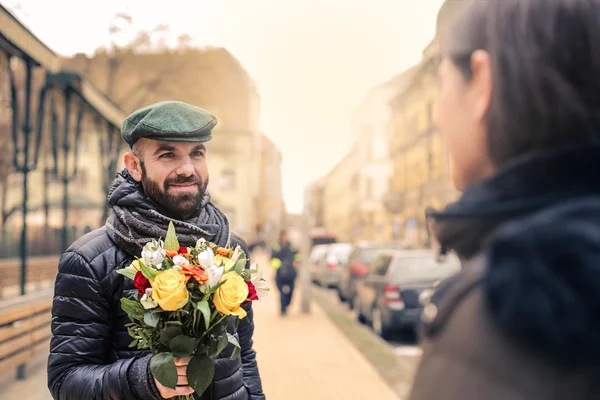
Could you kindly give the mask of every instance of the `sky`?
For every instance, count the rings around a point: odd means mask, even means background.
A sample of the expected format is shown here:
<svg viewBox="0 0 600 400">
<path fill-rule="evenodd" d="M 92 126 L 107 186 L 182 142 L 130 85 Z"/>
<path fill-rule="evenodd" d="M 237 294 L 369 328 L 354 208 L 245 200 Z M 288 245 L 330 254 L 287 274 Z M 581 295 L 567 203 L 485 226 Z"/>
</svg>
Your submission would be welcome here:
<svg viewBox="0 0 600 400">
<path fill-rule="evenodd" d="M 349 150 L 356 136 L 350 121 L 369 89 L 382 83 L 418 62 L 425 47 L 434 37 L 436 16 L 443 0 L 170 0 L 105 0 L 101 1 L 61 0 L 4 0 L 2 4 L 10 10 L 54 51 L 63 55 L 71 55 L 79 52 L 90 53 L 109 41 L 108 28 L 115 13 L 126 12 L 133 16 L 131 33 L 166 23 L 173 38 L 183 34 L 191 36 L 193 45 L 225 47 L 239 60 L 255 82 L 261 99 L 260 129 L 276 143 L 283 156 L 282 166 L 284 198 L 288 212 L 302 211 L 304 189 L 311 182 L 327 173 Z"/>
</svg>

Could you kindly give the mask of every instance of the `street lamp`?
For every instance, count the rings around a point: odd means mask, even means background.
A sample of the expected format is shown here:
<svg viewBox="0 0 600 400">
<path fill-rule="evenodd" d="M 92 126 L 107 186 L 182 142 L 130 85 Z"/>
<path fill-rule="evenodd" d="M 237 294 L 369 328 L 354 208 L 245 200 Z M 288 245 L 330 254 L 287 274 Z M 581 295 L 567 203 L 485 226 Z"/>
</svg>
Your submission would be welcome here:
<svg viewBox="0 0 600 400">
<path fill-rule="evenodd" d="M 78 96 L 76 90 L 81 87 L 81 77 L 77 74 L 69 72 L 61 72 L 57 73 L 47 73 L 46 80 L 48 87 L 59 90 L 63 93 L 64 110 L 62 132 L 62 137 L 58 130 L 53 130 L 52 143 L 52 147 L 55 166 L 54 171 L 56 178 L 62 182 L 63 186 L 63 197 L 62 201 L 63 215 L 63 224 L 61 238 L 61 250 L 66 250 L 69 244 L 68 225 L 69 199 L 69 185 L 77 176 L 78 171 L 79 149 L 79 143 L 81 135 L 83 119 L 85 112 L 85 104 L 81 96 Z M 75 96 L 77 105 L 77 112 L 74 130 L 71 126 L 71 113 L 73 106 L 73 99 Z M 59 168 L 59 161 L 62 161 L 62 168 Z"/>
<path fill-rule="evenodd" d="M 34 64 L 29 58 L 24 60 L 26 72 L 25 83 L 25 94 L 24 111 L 22 116 L 19 104 L 19 99 L 15 76 L 11 63 L 13 57 L 9 55 L 9 64 L 8 68 L 11 92 L 12 125 L 13 153 L 13 164 L 15 172 L 22 173 L 23 177 L 22 188 L 23 192 L 21 208 L 22 214 L 22 225 L 20 247 L 20 259 L 21 263 L 20 274 L 20 294 L 24 295 L 26 291 L 27 267 L 27 222 L 28 180 L 29 172 L 37 169 L 43 124 L 46 92 L 47 88 L 45 86 L 41 89 L 38 100 L 37 129 L 37 134 L 35 138 L 32 137 L 31 115 L 32 101 L 32 79 Z M 29 157 L 32 146 L 34 152 L 33 157 Z M 20 123 L 22 124 L 19 130 Z"/>
</svg>

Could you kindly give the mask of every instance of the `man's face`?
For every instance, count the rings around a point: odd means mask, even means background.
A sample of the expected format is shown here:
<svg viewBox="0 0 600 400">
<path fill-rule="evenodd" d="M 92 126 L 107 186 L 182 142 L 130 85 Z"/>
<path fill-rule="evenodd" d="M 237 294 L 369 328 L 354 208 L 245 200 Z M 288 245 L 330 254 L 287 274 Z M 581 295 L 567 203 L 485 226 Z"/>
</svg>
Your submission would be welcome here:
<svg viewBox="0 0 600 400">
<path fill-rule="evenodd" d="M 282 244 L 287 244 L 289 240 L 288 241 L 288 237 L 287 233 L 282 233 L 280 237 L 280 240 Z"/>
<path fill-rule="evenodd" d="M 171 217 L 184 220 L 189 218 L 197 213 L 199 209 L 207 188 L 209 177 L 207 165 L 207 152 L 204 144 L 193 142 L 163 142 L 143 138 L 137 141 L 132 152 L 135 159 L 130 159 L 129 165 L 126 155 L 126 164 L 130 173 L 135 180 L 141 182 L 145 192 L 151 199 L 164 208 Z"/>
</svg>

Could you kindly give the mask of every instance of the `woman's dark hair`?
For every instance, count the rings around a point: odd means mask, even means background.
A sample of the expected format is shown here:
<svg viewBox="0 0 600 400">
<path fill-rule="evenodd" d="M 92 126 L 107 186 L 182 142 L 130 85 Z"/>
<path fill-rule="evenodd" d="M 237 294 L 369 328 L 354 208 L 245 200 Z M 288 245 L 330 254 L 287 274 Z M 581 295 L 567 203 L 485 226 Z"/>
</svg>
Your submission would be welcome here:
<svg viewBox="0 0 600 400">
<path fill-rule="evenodd" d="M 513 158 L 542 150 L 600 141 L 600 0 L 499 0 L 479 1 L 475 0 L 464 9 L 444 37 L 444 56 L 448 56 L 463 73 L 466 80 L 472 79 L 471 56 L 475 50 L 485 50 L 490 54 L 492 66 L 493 92 L 487 116 L 488 150 L 493 161 L 498 167 Z"/>
</svg>

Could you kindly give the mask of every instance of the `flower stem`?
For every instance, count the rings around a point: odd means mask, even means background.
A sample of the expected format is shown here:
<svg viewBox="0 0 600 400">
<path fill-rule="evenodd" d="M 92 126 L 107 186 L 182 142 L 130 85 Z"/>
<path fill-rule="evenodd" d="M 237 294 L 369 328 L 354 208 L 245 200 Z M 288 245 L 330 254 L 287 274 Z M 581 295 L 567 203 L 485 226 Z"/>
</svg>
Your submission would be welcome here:
<svg viewBox="0 0 600 400">
<path fill-rule="evenodd" d="M 224 315 L 217 321 L 210 326 L 209 327 L 202 336 L 201 338 L 202 340 L 205 336 L 205 335 L 209 333 L 218 325 L 224 320 L 228 317 L 228 315 Z"/>
</svg>

